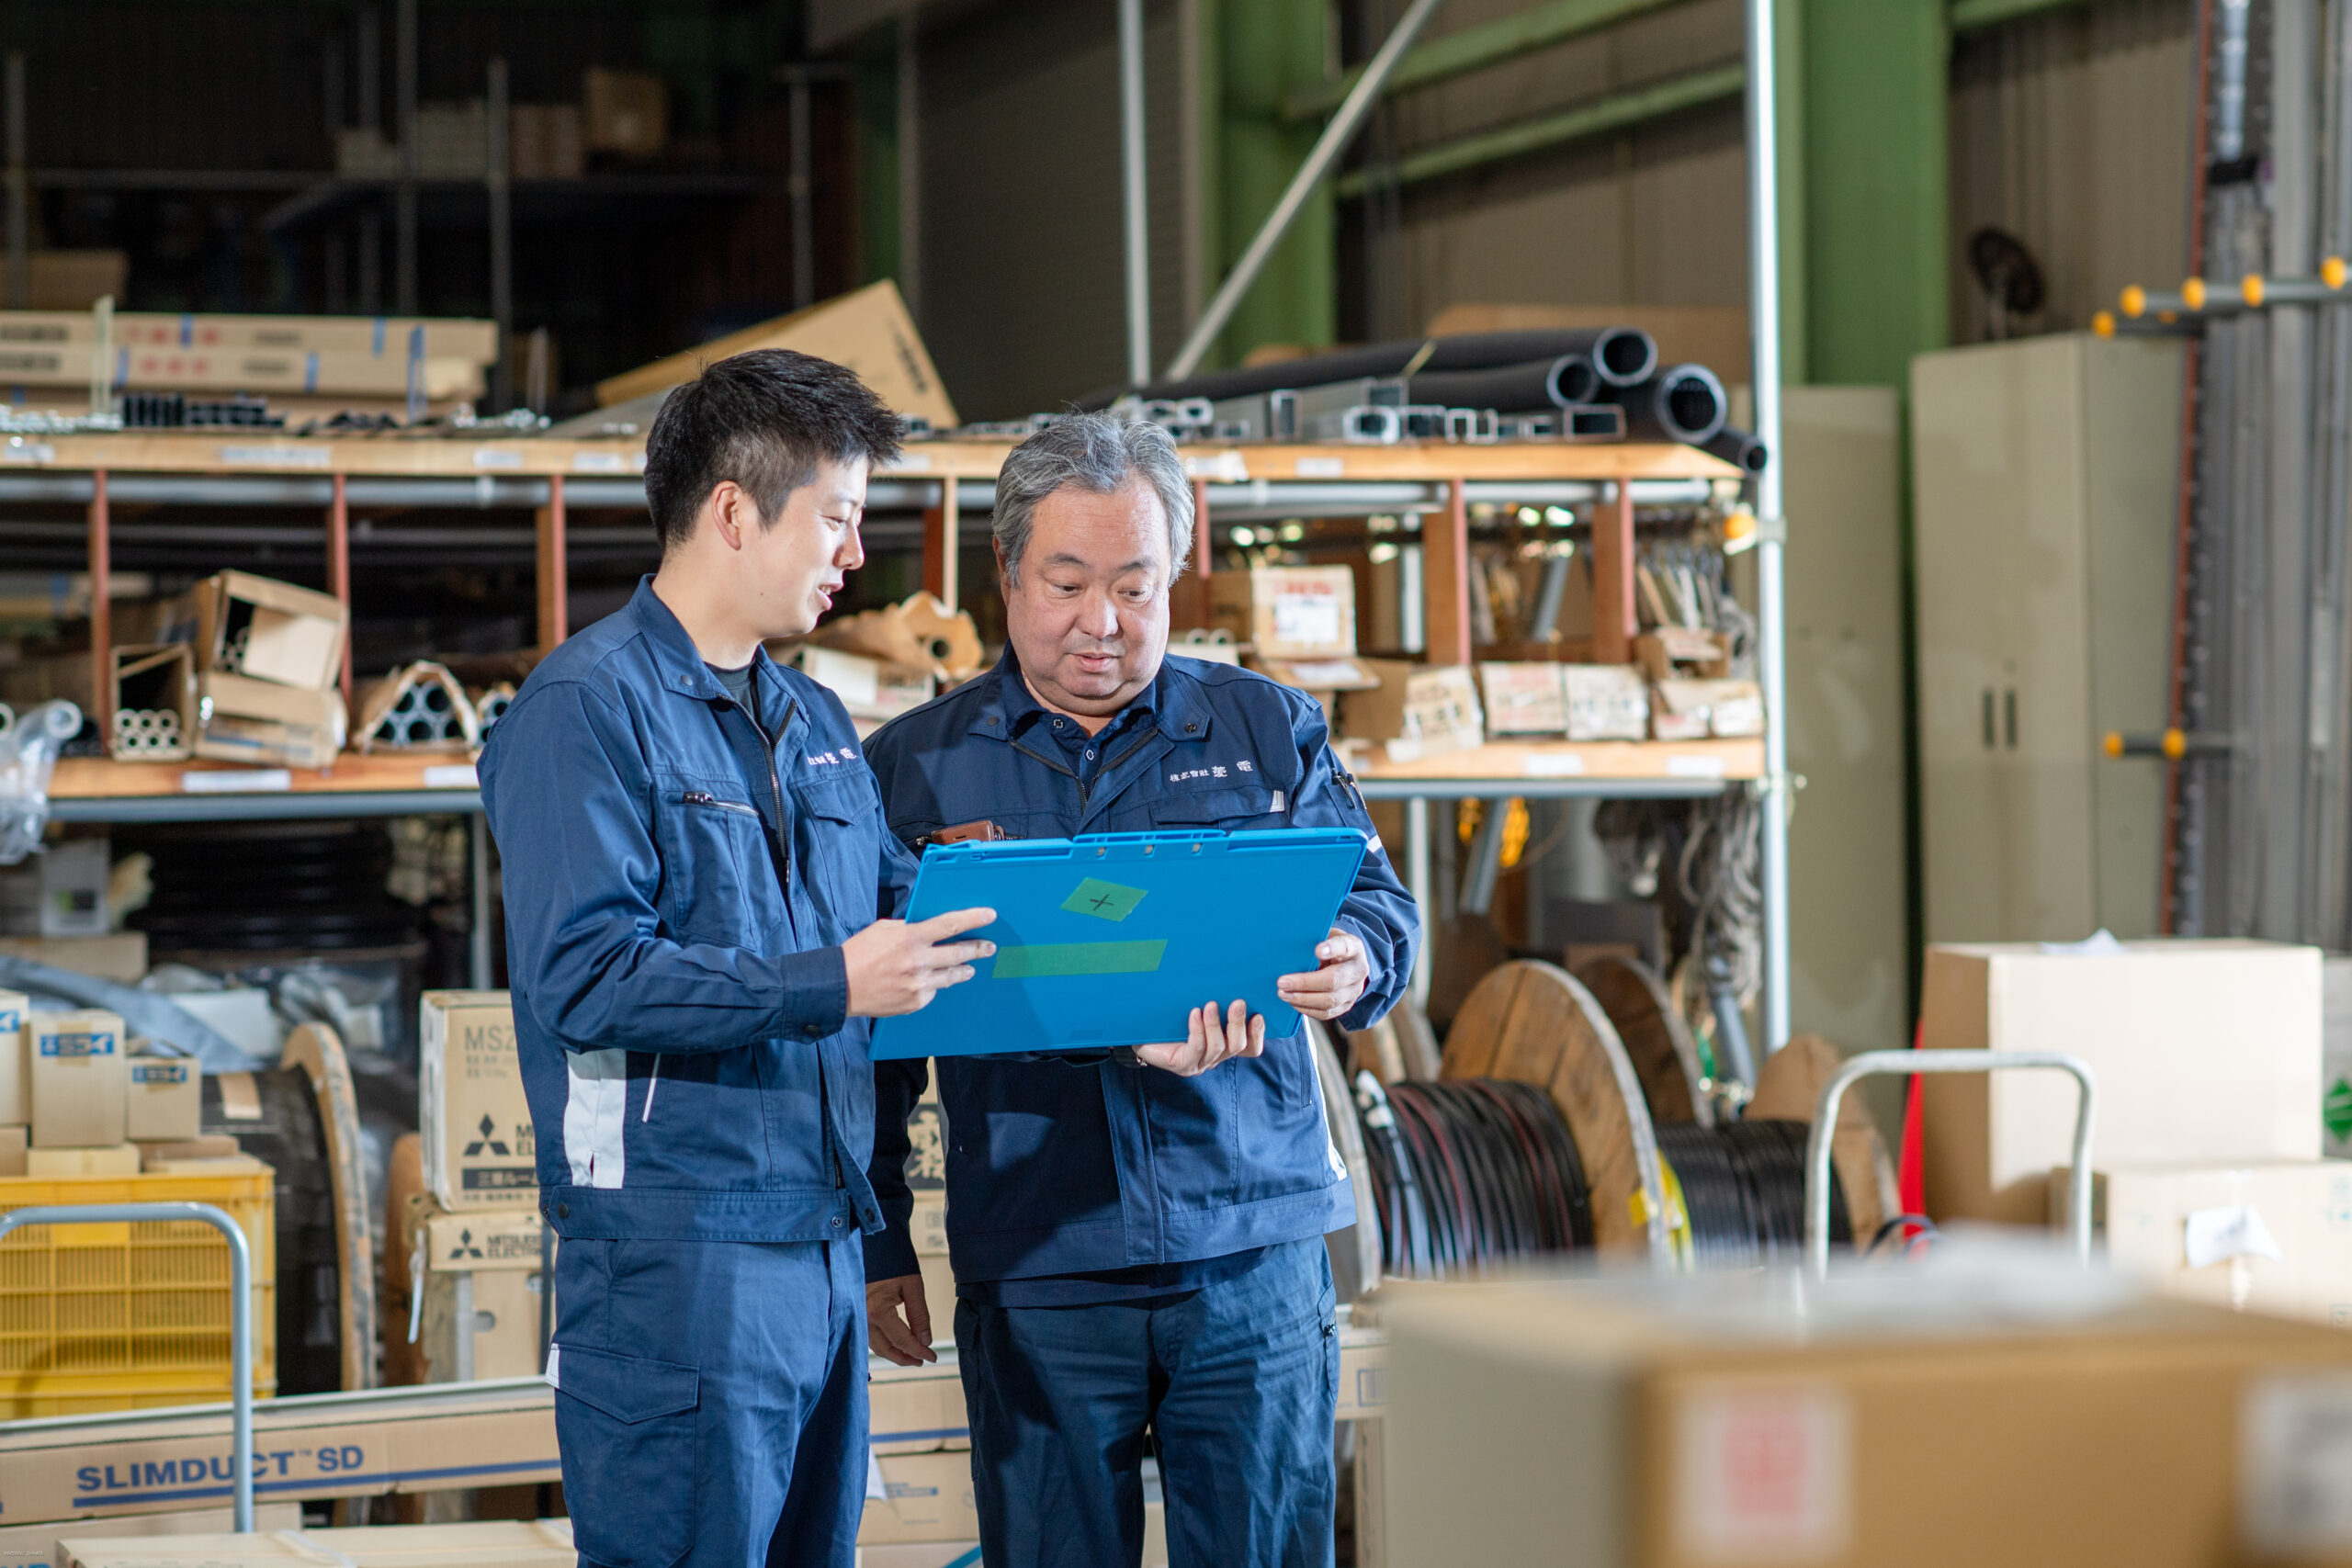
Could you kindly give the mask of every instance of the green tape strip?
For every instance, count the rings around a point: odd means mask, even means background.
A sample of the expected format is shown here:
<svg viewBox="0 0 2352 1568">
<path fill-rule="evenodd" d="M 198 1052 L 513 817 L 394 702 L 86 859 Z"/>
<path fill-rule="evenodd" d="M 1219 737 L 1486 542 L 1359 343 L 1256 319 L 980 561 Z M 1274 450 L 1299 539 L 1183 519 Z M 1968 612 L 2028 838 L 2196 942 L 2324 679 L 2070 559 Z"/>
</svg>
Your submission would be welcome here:
<svg viewBox="0 0 2352 1568">
<path fill-rule="evenodd" d="M 1050 944 L 999 948 L 991 975 L 998 979 L 1026 979 L 1076 976 L 1152 973 L 1159 968 L 1167 943 L 1165 940 L 1152 941 Z"/>
</svg>

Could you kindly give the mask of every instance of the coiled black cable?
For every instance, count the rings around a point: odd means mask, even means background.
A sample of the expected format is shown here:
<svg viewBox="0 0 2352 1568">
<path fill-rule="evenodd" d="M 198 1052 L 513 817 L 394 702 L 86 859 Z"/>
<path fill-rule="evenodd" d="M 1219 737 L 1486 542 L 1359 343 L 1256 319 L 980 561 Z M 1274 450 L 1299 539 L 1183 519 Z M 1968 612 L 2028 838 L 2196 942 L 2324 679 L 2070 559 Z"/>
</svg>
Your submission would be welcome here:
<svg viewBox="0 0 2352 1568">
<path fill-rule="evenodd" d="M 1804 1235 L 1805 1162 L 1810 1134 L 1809 1123 L 1791 1120 L 1752 1119 L 1709 1129 L 1690 1124 L 1661 1124 L 1655 1128 L 1659 1154 L 1679 1182 L 1690 1230 L 1692 1261 L 1701 1267 L 1733 1268 L 1794 1259 L 1802 1256 Z M 1833 1245 L 1851 1245 L 1852 1232 L 1845 1194 L 1833 1166 L 1830 1198 L 1830 1239 Z"/>
<path fill-rule="evenodd" d="M 1459 1278 L 1506 1261 L 1592 1247 L 1591 1202 L 1577 1151 L 1560 1112 L 1543 1089 L 1513 1082 L 1479 1078 L 1381 1085 L 1368 1074 L 1358 1077 L 1357 1100 L 1376 1208 L 1382 1222 L 1384 1271 L 1402 1278 Z"/>
</svg>

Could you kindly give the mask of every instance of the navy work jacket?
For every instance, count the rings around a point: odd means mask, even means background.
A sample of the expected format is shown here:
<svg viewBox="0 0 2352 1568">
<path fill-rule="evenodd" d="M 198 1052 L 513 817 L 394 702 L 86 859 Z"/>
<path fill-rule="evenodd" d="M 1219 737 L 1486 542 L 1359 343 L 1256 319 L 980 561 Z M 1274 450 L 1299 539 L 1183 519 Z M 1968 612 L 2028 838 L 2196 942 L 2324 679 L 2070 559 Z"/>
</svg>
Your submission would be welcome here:
<svg viewBox="0 0 2352 1568">
<path fill-rule="evenodd" d="M 1349 1179 L 1331 1144 L 1305 1024 L 1297 1033 L 1190 1078 L 1137 1064 L 1131 1053 L 941 1059 L 950 1259 L 960 1280 L 992 1280 L 1188 1262 L 1324 1234 L 1355 1222 Z M 1355 785 L 1333 756 L 1317 704 L 1252 671 L 1170 655 L 1152 685 L 1152 722 L 1117 734 L 1091 784 L 1082 786 L 1062 745 L 1038 726 L 1013 737 L 1006 693 L 1022 680 L 1011 650 L 992 671 L 881 728 L 866 744 L 895 836 L 908 843 L 939 829 L 988 818 L 1017 839 L 1135 830 L 1349 826 L 1365 834 L 1369 850 L 1337 923 L 1363 940 L 1372 968 L 1368 990 L 1341 1022 L 1363 1029 L 1384 1015 L 1408 982 L 1419 928 L 1415 905 L 1387 863 Z M 867 1277 L 877 1280 L 914 1273 L 906 1122 L 926 1082 L 926 1063 L 890 1061 L 876 1065 L 876 1132 L 871 1176 L 887 1227 L 866 1240 Z"/>
<path fill-rule="evenodd" d="M 882 1215 L 865 1174 L 872 1141 L 872 1077 L 865 1052 L 870 1021 L 848 1018 L 843 940 L 905 901 L 915 863 L 881 828 L 879 798 L 848 717 L 832 693 L 759 654 L 754 679 L 772 746 L 718 682 L 648 579 L 624 609 L 565 642 L 537 667 L 491 735 L 479 767 L 489 823 L 502 854 L 512 1002 L 522 1075 L 535 1125 L 542 1213 L 562 1236 L 780 1242 L 831 1239 L 878 1227 Z"/>
</svg>

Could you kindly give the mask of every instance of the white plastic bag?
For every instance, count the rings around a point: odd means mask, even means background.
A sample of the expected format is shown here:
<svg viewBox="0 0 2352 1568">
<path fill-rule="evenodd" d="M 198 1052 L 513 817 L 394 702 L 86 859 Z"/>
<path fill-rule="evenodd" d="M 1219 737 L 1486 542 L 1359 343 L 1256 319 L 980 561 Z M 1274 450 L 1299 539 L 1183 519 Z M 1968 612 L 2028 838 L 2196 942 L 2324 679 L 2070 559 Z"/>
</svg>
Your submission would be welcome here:
<svg viewBox="0 0 2352 1568">
<path fill-rule="evenodd" d="M 34 707 L 0 731 L 0 865 L 15 865 L 40 847 L 48 818 L 48 789 L 58 753 L 82 728 L 83 716 L 75 704 L 55 699 Z"/>
</svg>

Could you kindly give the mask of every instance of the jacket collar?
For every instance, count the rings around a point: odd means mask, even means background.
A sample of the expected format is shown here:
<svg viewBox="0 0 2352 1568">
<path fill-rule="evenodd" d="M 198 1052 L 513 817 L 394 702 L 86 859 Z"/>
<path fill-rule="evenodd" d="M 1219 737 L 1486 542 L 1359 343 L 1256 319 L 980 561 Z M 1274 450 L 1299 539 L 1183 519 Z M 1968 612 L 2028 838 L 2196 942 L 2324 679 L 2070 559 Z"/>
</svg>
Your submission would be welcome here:
<svg viewBox="0 0 2352 1568">
<path fill-rule="evenodd" d="M 1164 660 L 1148 690 L 1157 711 L 1157 728 L 1172 742 L 1206 740 L 1211 729 L 1211 711 L 1198 681 Z M 1022 680 L 1015 652 L 1008 642 L 998 665 L 978 680 L 979 700 L 967 732 L 1008 741 L 1016 705 L 1008 701 L 1008 684 Z"/>
<path fill-rule="evenodd" d="M 663 686 L 701 701 L 717 701 L 727 694 L 673 613 L 653 591 L 651 573 L 642 577 L 627 610 L 652 653 Z M 763 647 L 755 650 L 752 662 L 756 678 L 764 691 L 779 695 L 790 695 L 780 671 Z"/>
</svg>

